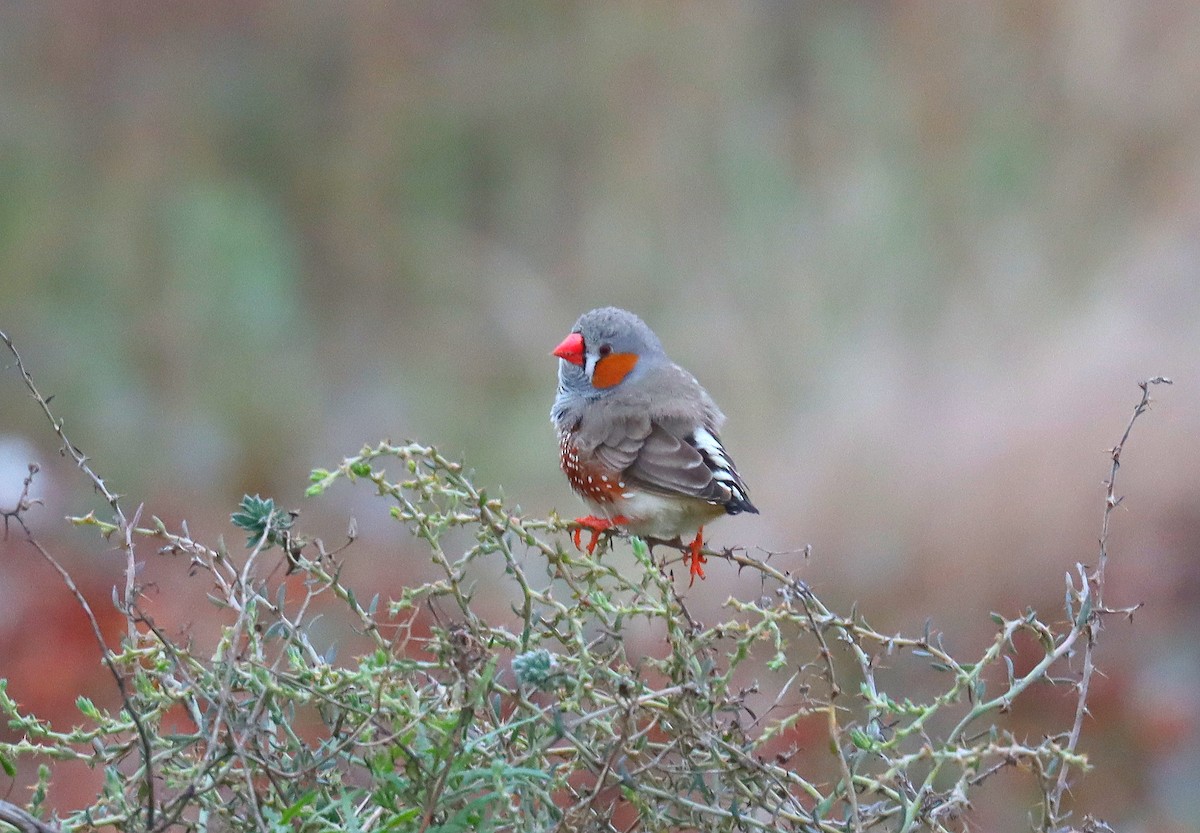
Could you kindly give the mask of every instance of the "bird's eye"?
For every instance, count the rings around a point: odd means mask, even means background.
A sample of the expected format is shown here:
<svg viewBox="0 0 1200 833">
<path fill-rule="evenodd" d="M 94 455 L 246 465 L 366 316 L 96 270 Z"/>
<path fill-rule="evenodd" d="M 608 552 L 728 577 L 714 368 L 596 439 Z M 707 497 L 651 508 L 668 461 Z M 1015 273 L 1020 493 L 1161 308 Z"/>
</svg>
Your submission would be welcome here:
<svg viewBox="0 0 1200 833">
<path fill-rule="evenodd" d="M 600 357 L 604 357 L 609 355 L 612 353 L 612 349 L 611 345 L 605 344 L 599 347 L 599 353 Z"/>
</svg>

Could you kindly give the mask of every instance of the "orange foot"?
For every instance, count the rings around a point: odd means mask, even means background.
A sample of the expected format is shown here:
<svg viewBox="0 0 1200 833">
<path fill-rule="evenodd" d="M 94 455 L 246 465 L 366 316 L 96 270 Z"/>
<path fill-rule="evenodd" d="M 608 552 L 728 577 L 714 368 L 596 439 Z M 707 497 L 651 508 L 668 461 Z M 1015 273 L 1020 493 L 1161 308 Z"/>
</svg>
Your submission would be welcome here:
<svg viewBox="0 0 1200 833">
<path fill-rule="evenodd" d="M 703 545 L 703 528 L 701 527 L 698 531 L 695 538 L 688 547 L 688 552 L 685 557 L 689 559 L 689 571 L 691 578 L 689 582 L 689 588 L 693 585 L 696 577 L 699 576 L 703 581 L 705 574 L 702 565 L 707 562 L 707 558 L 701 552 Z"/>
<path fill-rule="evenodd" d="M 580 525 L 572 531 L 572 539 L 577 549 L 583 549 L 581 535 L 585 528 L 591 533 L 591 538 L 586 548 L 587 554 L 592 555 L 598 542 L 600 535 L 616 526 L 629 522 L 624 516 L 617 516 L 611 519 L 597 517 L 593 515 L 584 517 L 576 518 L 574 523 Z"/>
</svg>

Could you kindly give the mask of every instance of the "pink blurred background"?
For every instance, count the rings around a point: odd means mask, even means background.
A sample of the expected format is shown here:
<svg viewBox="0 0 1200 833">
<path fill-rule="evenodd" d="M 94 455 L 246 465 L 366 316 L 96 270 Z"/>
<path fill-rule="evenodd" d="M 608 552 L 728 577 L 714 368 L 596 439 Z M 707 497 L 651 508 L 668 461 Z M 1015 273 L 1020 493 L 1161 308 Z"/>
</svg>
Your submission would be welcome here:
<svg viewBox="0 0 1200 833">
<path fill-rule="evenodd" d="M 532 514 L 580 509 L 559 472 L 548 412 L 555 385 L 551 350 L 582 311 L 609 302 L 638 311 L 730 415 L 725 437 L 763 513 L 713 526 L 714 543 L 814 550 L 797 568 L 831 606 L 858 607 L 879 630 L 917 633 L 929 617 L 961 655 L 979 654 L 992 634 L 988 613 L 1061 609 L 1064 573 L 1096 556 L 1109 448 L 1118 439 L 1146 376 L 1172 376 L 1125 450 L 1107 588 L 1109 604 L 1146 603 L 1131 623 L 1109 622 L 1082 745 L 1097 768 L 1072 791 L 1078 806 L 1127 831 L 1200 831 L 1200 559 L 1200 396 L 1200 6 L 1184 2 L 900 4 L 271 3 L 13 2 L 0 9 L 0 319 L 73 437 L 128 501 L 211 540 L 240 537 L 225 521 L 246 491 L 303 509 L 302 525 L 335 540 L 353 511 L 363 533 L 347 575 L 386 596 L 423 573 L 419 551 L 366 494 L 343 490 L 305 502 L 306 475 L 386 436 L 434 443 Z M 70 725 L 78 690 L 112 702 L 111 686 L 70 596 L 24 543 L 0 541 L 0 674 L 23 705 Z M 36 531 L 71 568 L 117 635 L 109 594 L 123 558 L 61 517 L 104 507 L 60 457 L 52 434 L 11 369 L 0 376 L 0 506 L 10 506 L 31 459 L 42 463 Z M 202 583 L 145 549 L 151 604 L 178 627 L 210 616 Z M 978 830 L 1024 829 L 1028 781 L 1001 777 L 979 796 Z M 752 591 L 714 565 L 688 598 L 695 614 L 715 621 L 728 592 Z M 1029 732 L 1070 725 L 1067 692 L 1029 698 Z M 58 779 L 50 803 L 63 810 L 87 804 L 98 781 Z"/>
</svg>

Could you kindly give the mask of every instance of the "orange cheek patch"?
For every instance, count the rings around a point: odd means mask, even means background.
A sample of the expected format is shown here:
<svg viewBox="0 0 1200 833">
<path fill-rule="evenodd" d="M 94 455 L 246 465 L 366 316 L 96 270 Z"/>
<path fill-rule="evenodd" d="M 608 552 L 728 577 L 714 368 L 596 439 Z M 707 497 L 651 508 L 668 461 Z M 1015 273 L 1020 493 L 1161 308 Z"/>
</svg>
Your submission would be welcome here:
<svg viewBox="0 0 1200 833">
<path fill-rule="evenodd" d="M 597 362 L 593 371 L 592 382 L 594 388 L 607 388 L 619 384 L 632 371 L 639 357 L 633 353 L 615 353 L 604 357 Z"/>
</svg>

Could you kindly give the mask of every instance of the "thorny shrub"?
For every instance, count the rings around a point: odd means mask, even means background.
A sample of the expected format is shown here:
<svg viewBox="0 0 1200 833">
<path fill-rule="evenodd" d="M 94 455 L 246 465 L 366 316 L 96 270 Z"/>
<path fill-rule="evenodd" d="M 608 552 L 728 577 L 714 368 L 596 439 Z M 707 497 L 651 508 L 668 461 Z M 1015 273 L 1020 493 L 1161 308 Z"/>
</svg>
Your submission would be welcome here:
<svg viewBox="0 0 1200 833">
<path fill-rule="evenodd" d="M 314 475 L 308 494 L 317 496 L 341 482 L 369 484 L 397 522 L 422 542 L 441 577 L 405 589 L 398 598 L 365 600 L 340 580 L 340 551 L 330 552 L 269 500 L 248 497 L 231 520 L 250 536 L 244 552 L 204 543 L 159 521 L 127 517 L 118 498 L 65 435 L 7 337 L 0 333 L 63 447 L 108 503 L 107 519 L 91 513 L 73 520 L 121 543 L 128 557 L 124 593 L 113 593 L 129 624 L 119 648 L 106 647 L 84 595 L 23 521 L 34 465 L 19 505 L 4 515 L 60 575 L 90 618 L 124 706 L 111 713 L 78 696 L 84 724 L 64 730 L 21 710 L 0 681 L 0 708 L 21 740 L 0 744 L 0 766 L 11 778 L 19 767 L 40 763 L 38 784 L 26 809 L 0 801 L 0 823 L 19 830 L 220 831 L 766 831 L 963 830 L 969 822 L 971 797 L 1002 769 L 1025 773 L 1041 795 L 1030 815 L 1039 831 L 1108 829 L 1090 816 L 1072 823 L 1063 796 L 1088 765 L 1078 748 L 1097 638 L 1106 616 L 1130 611 L 1105 608 L 1102 595 L 1114 482 L 1128 430 L 1149 405 L 1150 380 L 1112 457 L 1097 563 L 1068 572 L 1064 611 L 993 616 L 995 635 L 968 658 L 952 656 L 935 630 L 900 637 L 875 631 L 861 611 L 837 613 L 767 554 L 736 549 L 707 553 L 759 576 L 757 597 L 727 599 L 721 621 L 704 624 L 690 616 L 672 578 L 673 550 L 629 541 L 638 569 L 616 569 L 610 559 L 584 557 L 568 544 L 568 521 L 525 517 L 475 486 L 462 465 L 421 444 L 379 444 Z M 146 546 L 210 580 L 216 650 L 207 656 L 163 633 L 140 606 L 135 570 Z M 1077 701 L 1071 726 L 1043 726 L 1037 738 L 1017 737 L 1003 722 L 1031 686 L 1050 681 L 1073 685 Z M 94 805 L 53 823 L 41 821 L 56 761 L 80 761 L 107 773 Z M 314 600 L 334 596 L 375 649 L 342 663 L 316 649 L 310 637 Z M 876 674 L 882 663 L 922 667 L 933 695 L 886 689 Z M 816 721 L 827 738 L 824 754 L 797 756 L 788 739 L 795 726 Z M 508 615 L 480 615 L 471 595 L 483 580 L 514 602 Z M 652 657 L 635 653 L 636 635 L 650 631 L 666 648 Z M 1018 637 L 1040 645 L 1040 658 L 1014 665 Z M 284 573 L 303 576 L 304 595 L 288 599 Z M 436 612 L 429 632 L 412 628 L 419 614 Z M 292 729 L 300 713 L 320 727 L 316 733 Z"/>
</svg>

